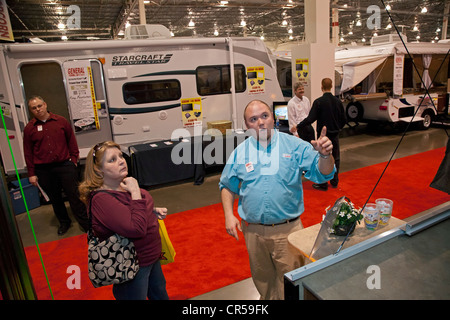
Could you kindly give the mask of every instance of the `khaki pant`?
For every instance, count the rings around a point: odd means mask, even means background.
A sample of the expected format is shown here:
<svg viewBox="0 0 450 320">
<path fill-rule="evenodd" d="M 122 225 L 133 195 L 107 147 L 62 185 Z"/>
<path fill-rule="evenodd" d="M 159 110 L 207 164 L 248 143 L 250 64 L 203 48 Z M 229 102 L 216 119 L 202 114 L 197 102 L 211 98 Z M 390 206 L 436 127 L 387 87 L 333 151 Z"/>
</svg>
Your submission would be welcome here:
<svg viewBox="0 0 450 320">
<path fill-rule="evenodd" d="M 303 229 L 301 221 L 302 220 L 298 219 L 292 222 L 273 226 L 267 226 L 256 224 L 249 224 L 242 220 L 242 228 L 249 256 L 251 273 L 253 281 L 260 295 L 262 300 L 279 300 L 284 299 L 284 274 L 300 267 L 304 265 L 304 257 L 289 244 L 287 238 L 290 233 Z"/>
</svg>

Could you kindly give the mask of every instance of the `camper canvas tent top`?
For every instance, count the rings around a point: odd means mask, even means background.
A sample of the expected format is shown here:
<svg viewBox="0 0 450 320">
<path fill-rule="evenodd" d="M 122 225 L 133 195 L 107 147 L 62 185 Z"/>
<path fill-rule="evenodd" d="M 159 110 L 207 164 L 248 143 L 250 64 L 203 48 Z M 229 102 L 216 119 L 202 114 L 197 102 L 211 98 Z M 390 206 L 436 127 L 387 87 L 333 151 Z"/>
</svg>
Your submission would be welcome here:
<svg viewBox="0 0 450 320">
<path fill-rule="evenodd" d="M 357 47 L 351 47 L 341 50 L 335 52 L 335 70 L 342 75 L 342 81 L 340 89 L 340 93 L 346 92 L 353 88 L 367 77 L 373 71 L 385 61 L 389 57 L 396 55 L 407 55 L 407 52 L 402 43 L 393 43 L 384 45 Z M 406 44 L 409 53 L 412 55 L 446 55 L 450 48 L 449 44 L 412 43 L 411 43 Z"/>
<path fill-rule="evenodd" d="M 406 122 L 416 121 L 422 124 L 423 128 L 428 128 L 436 115 L 447 109 L 448 101 L 446 95 L 448 88 L 449 44 L 443 43 L 438 44 L 424 43 L 407 43 L 408 52 L 402 43 L 388 43 L 390 44 L 359 47 L 351 47 L 336 51 L 335 70 L 340 76 L 340 91 L 335 93 L 343 97 L 348 121 L 368 121 L 372 120 L 393 122 L 402 121 Z M 420 79 L 421 78 L 429 89 L 431 98 L 425 95 L 426 91 Z M 420 76 L 416 73 L 416 67 L 419 72 Z M 434 78 L 436 83 L 431 83 Z"/>
</svg>

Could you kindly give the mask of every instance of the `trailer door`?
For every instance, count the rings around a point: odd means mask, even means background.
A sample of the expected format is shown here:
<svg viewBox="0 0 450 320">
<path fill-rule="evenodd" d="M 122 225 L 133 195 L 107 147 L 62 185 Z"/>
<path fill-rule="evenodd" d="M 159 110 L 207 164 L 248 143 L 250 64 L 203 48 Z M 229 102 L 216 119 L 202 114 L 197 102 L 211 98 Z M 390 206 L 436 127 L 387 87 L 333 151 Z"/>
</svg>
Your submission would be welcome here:
<svg viewBox="0 0 450 320">
<path fill-rule="evenodd" d="M 27 106 L 27 99 L 31 96 L 36 94 L 42 97 L 47 103 L 49 111 L 64 117 L 72 124 L 80 151 L 80 158 L 84 159 L 92 146 L 99 142 L 112 139 L 104 81 L 102 65 L 98 59 L 85 59 L 87 60 L 65 61 L 62 66 L 58 61 L 36 61 L 24 63 L 20 66 L 20 78 L 24 97 L 23 112 L 30 119 Z M 92 114 L 96 110 L 98 123 L 93 126 L 89 126 L 89 121 L 95 122 L 96 118 L 87 116 L 89 106 Z M 75 70 L 79 72 L 79 78 L 72 77 L 68 78 L 69 68 L 73 68 L 70 72 L 74 75 Z M 25 125 L 29 119 L 25 119 Z M 82 70 L 86 72 L 83 76 Z"/>
<path fill-rule="evenodd" d="M 13 92 L 11 86 L 11 82 L 3 51 L 0 54 L 0 106 L 2 114 L 2 119 L 0 119 L 0 163 L 3 167 L 4 173 L 9 175 L 14 173 L 16 167 L 19 172 L 24 171 L 25 165 L 25 160 L 23 155 L 22 132 L 24 125 L 24 115 L 19 107 L 17 107 L 13 97 Z"/>
<path fill-rule="evenodd" d="M 106 92 L 102 65 L 100 61 L 96 59 L 87 59 L 85 60 L 78 60 L 66 61 L 63 65 L 65 73 L 65 82 L 69 109 L 80 151 L 80 158 L 84 159 L 92 146 L 102 141 L 112 140 L 112 134 L 109 116 Z"/>
</svg>

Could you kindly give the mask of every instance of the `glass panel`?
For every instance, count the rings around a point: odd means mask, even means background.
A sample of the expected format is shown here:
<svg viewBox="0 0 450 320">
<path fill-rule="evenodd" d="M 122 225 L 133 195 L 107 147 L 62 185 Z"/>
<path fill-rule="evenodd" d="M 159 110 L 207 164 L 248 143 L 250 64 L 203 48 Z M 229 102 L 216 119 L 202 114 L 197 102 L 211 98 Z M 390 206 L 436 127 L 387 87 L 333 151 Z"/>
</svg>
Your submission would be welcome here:
<svg viewBox="0 0 450 320">
<path fill-rule="evenodd" d="M 181 98 L 181 91 L 180 84 L 178 80 L 159 80 L 157 81 L 150 81 L 127 83 L 123 85 L 123 94 L 124 102 L 129 105 L 164 101 L 177 100 Z"/>
<path fill-rule="evenodd" d="M 197 82 L 197 90 L 200 95 L 206 95 L 223 94 L 230 93 L 231 91 L 230 67 L 227 65 L 222 66 L 206 66 L 197 68 L 197 72 L 196 76 Z M 236 65 L 234 70 L 235 78 L 236 92 L 245 92 L 246 77 L 245 70 L 244 66 L 240 65 Z"/>
</svg>

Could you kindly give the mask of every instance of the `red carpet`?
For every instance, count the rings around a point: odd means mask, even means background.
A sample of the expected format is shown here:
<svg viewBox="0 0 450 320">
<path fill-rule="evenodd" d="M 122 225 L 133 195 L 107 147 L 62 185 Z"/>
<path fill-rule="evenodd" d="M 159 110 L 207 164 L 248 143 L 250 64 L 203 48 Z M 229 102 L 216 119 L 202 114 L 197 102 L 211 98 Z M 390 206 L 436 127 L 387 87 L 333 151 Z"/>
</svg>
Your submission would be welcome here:
<svg viewBox="0 0 450 320">
<path fill-rule="evenodd" d="M 224 226 L 224 220 L 221 203 L 170 215 L 165 221 L 167 229 L 177 253 L 174 263 L 162 267 L 167 281 L 167 289 L 171 299 L 187 299 L 214 290 L 250 277 L 248 258 L 242 234 L 239 242 L 227 235 Z M 381 196 L 394 200 L 393 216 L 403 219 L 450 200 L 450 196 L 429 186 L 444 156 L 445 148 L 438 149 L 392 161 L 371 198 L 370 203 Z M 87 247 L 85 234 L 65 239 L 42 244 L 40 246 L 54 298 L 58 300 L 80 300 L 113 299 L 111 287 L 93 288 L 87 276 Z M 302 217 L 303 226 L 307 227 L 320 222 L 327 206 L 333 204 L 335 200 L 344 195 L 350 198 L 360 208 L 365 202 L 387 163 L 383 163 L 340 174 L 340 186 L 336 189 L 331 188 L 326 192 L 314 190 L 310 181 L 304 183 L 305 211 Z M 35 246 L 26 248 L 26 253 L 39 300 L 51 298 Z M 73 274 L 66 269 L 71 265 L 79 266 L 81 271 L 81 289 L 68 289 L 66 282 Z"/>
</svg>

